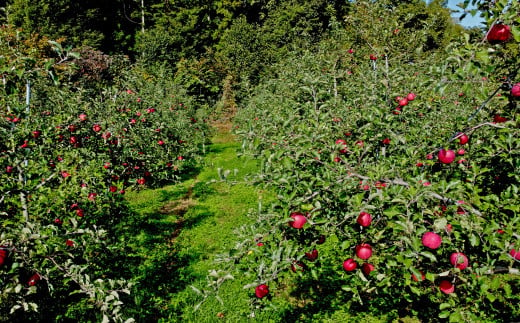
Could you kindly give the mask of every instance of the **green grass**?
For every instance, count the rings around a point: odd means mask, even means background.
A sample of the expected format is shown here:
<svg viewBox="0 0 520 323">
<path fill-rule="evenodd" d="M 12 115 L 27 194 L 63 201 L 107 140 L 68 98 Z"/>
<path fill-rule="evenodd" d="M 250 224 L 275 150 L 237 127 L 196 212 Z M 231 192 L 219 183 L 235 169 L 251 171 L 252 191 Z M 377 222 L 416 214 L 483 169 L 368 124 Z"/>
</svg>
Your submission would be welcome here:
<svg viewBox="0 0 520 323">
<path fill-rule="evenodd" d="M 139 308 L 133 315 L 142 321 L 156 320 L 166 322 L 181 320 L 191 322 L 212 322 L 216 320 L 243 321 L 251 314 L 251 291 L 243 289 L 243 285 L 250 282 L 249 278 L 235 275 L 234 279 L 225 282 L 218 294 L 222 299 L 222 304 L 213 295 L 205 298 L 197 294 L 191 286 L 201 290 L 208 289 L 208 273 L 218 267 L 214 260 L 215 256 L 231 248 L 237 240 L 234 230 L 243 225 L 252 224 L 255 220 L 248 217 L 249 210 L 257 210 L 259 198 L 266 202 L 274 198 L 248 183 L 248 178 L 258 170 L 257 160 L 236 156 L 240 145 L 229 133 L 220 133 L 215 136 L 206 156 L 204 165 L 196 176 L 181 183 L 160 188 L 127 193 L 127 198 L 137 215 L 138 220 L 125 229 L 134 237 L 129 244 L 134 253 L 142 259 L 132 275 L 136 278 L 135 298 Z M 278 311 L 268 311 L 255 318 L 259 321 L 280 321 Z M 193 309 L 200 303 L 198 310 Z"/>
</svg>

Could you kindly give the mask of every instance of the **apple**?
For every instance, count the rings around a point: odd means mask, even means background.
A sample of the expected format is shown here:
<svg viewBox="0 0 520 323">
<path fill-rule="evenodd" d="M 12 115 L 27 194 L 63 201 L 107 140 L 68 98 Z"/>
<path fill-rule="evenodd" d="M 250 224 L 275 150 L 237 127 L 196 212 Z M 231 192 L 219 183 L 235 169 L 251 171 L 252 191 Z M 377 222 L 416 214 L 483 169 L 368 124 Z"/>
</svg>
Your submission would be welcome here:
<svg viewBox="0 0 520 323">
<path fill-rule="evenodd" d="M 4 263 L 8 255 L 8 250 L 3 247 L 1 247 L 0 250 L 0 265 L 1 267 Z"/>
<path fill-rule="evenodd" d="M 357 223 L 362 226 L 364 227 L 368 227 L 371 223 L 372 222 L 372 218 L 371 214 L 364 212 L 360 212 L 360 213 L 357 219 Z"/>
<path fill-rule="evenodd" d="M 94 124 L 92 128 L 94 132 L 98 132 L 101 131 L 102 128 L 101 127 L 99 124 Z"/>
<path fill-rule="evenodd" d="M 39 274 L 37 273 L 36 273 L 32 275 L 29 279 L 27 283 L 30 286 L 35 286 L 36 284 L 40 279 L 41 278 Z"/>
<path fill-rule="evenodd" d="M 517 83 L 513 85 L 511 91 L 511 95 L 514 97 L 520 97 L 520 83 Z"/>
<path fill-rule="evenodd" d="M 468 143 L 469 139 L 469 137 L 464 133 L 459 133 L 456 138 L 460 139 L 459 140 L 459 144 L 463 145 L 467 143 Z"/>
<path fill-rule="evenodd" d="M 406 106 L 409 102 L 410 101 L 406 98 L 401 98 L 403 99 L 400 99 L 398 103 L 400 107 Z"/>
<path fill-rule="evenodd" d="M 79 116 L 80 121 L 82 121 L 82 122 L 87 120 L 87 115 L 85 113 L 81 113 Z"/>
<path fill-rule="evenodd" d="M 373 61 L 377 60 L 377 56 L 373 54 L 370 54 L 370 60 L 374 60 Z"/>
<path fill-rule="evenodd" d="M 438 158 L 440 162 L 444 164 L 448 164 L 452 163 L 455 159 L 455 152 L 451 150 L 449 150 L 441 149 L 438 154 Z"/>
<path fill-rule="evenodd" d="M 495 116 L 494 114 L 493 122 L 498 123 L 502 123 L 507 121 L 510 120 L 497 114 Z"/>
<path fill-rule="evenodd" d="M 343 154 L 345 154 L 347 151 L 347 142 L 343 139 L 340 139 L 336 140 L 335 144 L 343 147 L 345 148 L 340 149 L 339 152 Z"/>
<path fill-rule="evenodd" d="M 302 271 L 304 271 L 306 269 L 306 265 L 304 263 L 297 261 L 298 262 L 293 262 L 291 265 L 291 271 L 296 272 L 297 272 L 298 269 Z"/>
<path fill-rule="evenodd" d="M 84 210 L 79 208 L 77 209 L 76 210 L 76 215 L 79 217 L 83 217 L 84 215 Z"/>
<path fill-rule="evenodd" d="M 262 298 L 268 295 L 269 291 L 268 286 L 265 284 L 260 284 L 262 285 L 258 285 L 255 289 L 255 294 L 258 298 Z"/>
<path fill-rule="evenodd" d="M 389 145 L 391 141 L 389 138 L 386 138 L 382 140 L 381 143 L 385 145 Z"/>
<path fill-rule="evenodd" d="M 6 173 L 12 173 L 14 169 L 14 167 L 9 165 L 7 166 L 6 167 Z"/>
<path fill-rule="evenodd" d="M 310 252 L 306 252 L 305 255 L 309 261 L 313 261 L 317 259 L 318 255 L 318 251 L 315 249 L 314 249 Z"/>
<path fill-rule="evenodd" d="M 362 266 L 362 270 L 365 275 L 368 276 L 375 268 L 376 267 L 372 264 L 368 263 L 364 263 Z"/>
<path fill-rule="evenodd" d="M 352 271 L 356 269 L 357 268 L 357 264 L 355 260 L 351 258 L 349 258 L 343 262 L 343 267 L 345 271 Z"/>
<path fill-rule="evenodd" d="M 158 140 L 158 145 L 162 146 L 163 145 L 166 143 L 162 140 Z"/>
<path fill-rule="evenodd" d="M 35 130 L 36 131 L 32 131 L 32 134 L 34 138 L 36 138 L 40 137 L 41 133 L 41 131 Z"/>
<path fill-rule="evenodd" d="M 412 92 L 411 92 L 407 95 L 406 99 L 409 101 L 411 101 L 415 100 L 416 96 L 416 94 Z"/>
<path fill-rule="evenodd" d="M 455 252 L 450 255 L 450 263 L 455 267 L 461 270 L 462 270 L 468 267 L 468 263 L 469 264 L 467 256 L 463 253 L 457 252 Z"/>
<path fill-rule="evenodd" d="M 416 282 L 425 280 L 425 275 L 421 270 L 420 272 L 421 276 L 420 280 L 415 274 L 412 274 L 412 279 Z"/>
<path fill-rule="evenodd" d="M 369 259 L 372 255 L 372 248 L 369 244 L 365 243 L 363 243 L 355 247 L 357 257 L 358 257 L 361 259 L 365 260 Z"/>
<path fill-rule="evenodd" d="M 292 219 L 289 223 L 290 226 L 296 229 L 300 229 L 303 228 L 303 227 L 307 221 L 307 219 L 302 213 L 298 212 L 292 212 L 290 216 Z"/>
<path fill-rule="evenodd" d="M 439 285 L 439 289 L 444 293 L 446 294 L 450 294 L 454 292 L 454 286 L 450 281 L 446 280 L 442 280 Z"/>
<path fill-rule="evenodd" d="M 441 244 L 442 240 L 441 236 L 434 232 L 426 232 L 422 237 L 422 244 L 426 247 L 430 248 L 431 249 L 438 249 Z"/>
<path fill-rule="evenodd" d="M 520 249 L 517 250 L 513 249 L 509 252 L 509 253 L 511 257 L 512 257 L 516 260 L 520 260 Z"/>
<path fill-rule="evenodd" d="M 501 23 L 497 23 L 492 26 L 488 32 L 486 36 L 486 39 L 491 43 L 496 43 L 508 41 L 511 37 L 512 36 L 510 26 Z"/>
</svg>

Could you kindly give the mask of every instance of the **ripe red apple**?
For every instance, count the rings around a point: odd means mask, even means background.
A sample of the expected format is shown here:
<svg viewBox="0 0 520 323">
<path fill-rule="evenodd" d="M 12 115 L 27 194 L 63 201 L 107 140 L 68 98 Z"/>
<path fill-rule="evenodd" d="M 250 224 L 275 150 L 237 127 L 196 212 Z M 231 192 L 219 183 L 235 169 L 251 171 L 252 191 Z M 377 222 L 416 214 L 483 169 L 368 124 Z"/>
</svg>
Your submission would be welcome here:
<svg viewBox="0 0 520 323">
<path fill-rule="evenodd" d="M 86 121 L 87 119 L 87 115 L 85 113 L 81 113 L 79 116 L 80 121 Z"/>
<path fill-rule="evenodd" d="M 361 212 L 358 217 L 357 219 L 357 223 L 364 227 L 368 227 L 371 223 L 372 222 L 372 218 L 371 214 L 365 212 Z"/>
<path fill-rule="evenodd" d="M 374 60 L 372 61 L 377 60 L 377 56 L 373 54 L 370 54 L 370 60 Z"/>
<path fill-rule="evenodd" d="M 297 262 L 293 262 L 291 265 L 291 271 L 296 272 L 297 272 L 297 270 L 305 271 L 306 267 L 307 266 L 303 263 L 298 261 Z"/>
<path fill-rule="evenodd" d="M 496 43 L 508 41 L 511 37 L 512 36 L 510 26 L 500 23 L 496 24 L 494 24 L 488 32 L 486 36 L 486 39 L 491 43 Z"/>
<path fill-rule="evenodd" d="M 262 285 L 258 285 L 255 289 L 255 294 L 258 298 L 262 298 L 268 295 L 269 291 L 268 286 L 265 284 L 260 284 Z"/>
<path fill-rule="evenodd" d="M 365 260 L 369 259 L 372 255 L 372 248 L 369 244 L 365 243 L 363 243 L 355 247 L 356 254 L 358 258 Z"/>
<path fill-rule="evenodd" d="M 450 262 L 454 267 L 459 269 L 462 270 L 468 267 L 469 262 L 467 256 L 463 253 L 457 252 L 455 252 L 450 255 Z"/>
<path fill-rule="evenodd" d="M 306 252 L 305 255 L 306 256 L 308 260 L 313 261 L 317 259 L 318 255 L 318 251 L 315 249 L 314 249 L 310 252 Z"/>
<path fill-rule="evenodd" d="M 520 249 L 517 250 L 513 249 L 508 253 L 512 256 L 510 257 L 512 257 L 516 260 L 520 260 Z"/>
<path fill-rule="evenodd" d="M 162 146 L 163 145 L 166 143 L 162 140 L 158 140 L 158 145 Z"/>
<path fill-rule="evenodd" d="M 307 219 L 302 213 L 298 212 L 292 212 L 290 216 L 292 219 L 289 223 L 290 226 L 296 229 L 300 229 L 303 228 L 303 227 L 307 221 Z"/>
<path fill-rule="evenodd" d="M 457 150 L 457 154 L 462 156 L 463 155 L 465 154 L 465 150 L 461 148 Z"/>
<path fill-rule="evenodd" d="M 459 140 L 459 144 L 463 145 L 467 143 L 468 143 L 469 139 L 469 138 L 465 133 L 461 133 L 457 135 L 457 137 Z"/>
<path fill-rule="evenodd" d="M 362 266 L 362 270 L 365 275 L 368 276 L 375 268 L 375 266 L 373 264 L 365 263 Z"/>
<path fill-rule="evenodd" d="M 493 122 L 497 123 L 501 123 L 506 122 L 510 119 L 508 119 L 497 114 L 495 116 L 494 114 Z"/>
<path fill-rule="evenodd" d="M 438 249 L 441 244 L 442 240 L 441 236 L 434 232 L 426 232 L 422 237 L 422 244 L 426 247 L 430 248 L 431 249 Z"/>
<path fill-rule="evenodd" d="M 35 130 L 36 131 L 32 131 L 33 138 L 37 138 L 40 137 L 41 133 L 41 131 Z"/>
<path fill-rule="evenodd" d="M 12 173 L 14 169 L 14 167 L 9 165 L 7 166 L 6 167 L 6 173 Z"/>
<path fill-rule="evenodd" d="M 408 100 L 407 98 L 404 98 L 400 99 L 398 103 L 400 107 L 401 106 L 402 107 L 407 105 L 408 104 Z"/>
<path fill-rule="evenodd" d="M 448 280 L 442 280 L 439 285 L 439 289 L 444 293 L 446 294 L 450 294 L 454 292 L 454 285 Z"/>
<path fill-rule="evenodd" d="M 415 100 L 416 96 L 415 93 L 411 92 L 406 96 L 408 97 L 406 97 L 408 101 L 412 101 Z"/>
<path fill-rule="evenodd" d="M 37 273 L 36 273 L 32 275 L 29 279 L 27 283 L 30 286 L 35 286 L 37 282 L 41 279 L 40 275 Z"/>
<path fill-rule="evenodd" d="M 343 139 L 340 139 L 336 140 L 335 144 L 344 147 L 339 150 L 340 153 L 345 154 L 347 151 L 347 142 Z"/>
<path fill-rule="evenodd" d="M 1 248 L 0 249 L 0 265 L 1 267 L 4 263 L 8 255 L 8 250 L 3 247 Z"/>
<path fill-rule="evenodd" d="M 343 267 L 345 271 L 352 271 L 356 269 L 357 268 L 357 264 L 355 260 L 351 258 L 349 258 L 343 262 Z"/>
<path fill-rule="evenodd" d="M 92 128 L 93 130 L 93 131 L 97 132 L 101 131 L 102 128 L 101 127 L 99 124 L 94 124 Z"/>
<path fill-rule="evenodd" d="M 520 97 L 520 83 L 517 83 L 513 85 L 511 91 L 511 95 L 514 97 Z"/>
<path fill-rule="evenodd" d="M 455 152 L 451 150 L 449 150 L 441 149 L 438 154 L 438 158 L 441 163 L 448 164 L 452 163 L 455 159 Z"/>
</svg>

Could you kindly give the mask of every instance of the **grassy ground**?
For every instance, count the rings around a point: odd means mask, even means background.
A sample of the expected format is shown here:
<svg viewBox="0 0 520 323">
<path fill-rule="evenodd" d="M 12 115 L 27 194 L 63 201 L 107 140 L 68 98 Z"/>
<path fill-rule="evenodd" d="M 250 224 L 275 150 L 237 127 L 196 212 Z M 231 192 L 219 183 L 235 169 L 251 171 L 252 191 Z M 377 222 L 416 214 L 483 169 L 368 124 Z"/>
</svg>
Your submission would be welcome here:
<svg viewBox="0 0 520 323">
<path fill-rule="evenodd" d="M 144 222 L 135 224 L 135 238 L 132 243 L 132 249 L 144 260 L 139 265 L 138 282 L 136 286 L 137 302 L 141 308 L 137 314 L 143 321 L 154 320 L 166 322 L 178 321 L 197 322 L 230 321 L 241 321 L 250 315 L 251 291 L 242 288 L 251 281 L 246 277 L 235 277 L 224 282 L 218 294 L 222 303 L 212 294 L 204 298 L 205 292 L 197 293 L 193 287 L 201 291 L 213 290 L 208 274 L 217 267 L 214 261 L 215 256 L 233 246 L 236 241 L 235 229 L 243 225 L 254 223 L 254 219 L 248 218 L 248 211 L 257 209 L 259 198 L 267 202 L 274 197 L 247 183 L 247 179 L 258 170 L 258 166 L 255 160 L 236 156 L 240 145 L 228 131 L 222 129 L 214 137 L 205 158 L 205 165 L 196 176 L 178 184 L 151 190 L 129 193 L 128 200 Z M 270 311 L 254 321 L 278 321 L 276 311 Z M 157 292 L 150 291 L 153 287 Z"/>
</svg>

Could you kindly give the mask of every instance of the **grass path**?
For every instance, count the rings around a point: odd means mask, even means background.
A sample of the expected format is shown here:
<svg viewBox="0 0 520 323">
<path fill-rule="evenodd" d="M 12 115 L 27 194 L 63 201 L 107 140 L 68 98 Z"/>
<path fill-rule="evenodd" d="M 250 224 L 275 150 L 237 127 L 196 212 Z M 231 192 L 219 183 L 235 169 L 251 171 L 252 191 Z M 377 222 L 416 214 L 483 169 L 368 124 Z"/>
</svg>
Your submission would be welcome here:
<svg viewBox="0 0 520 323">
<path fill-rule="evenodd" d="M 144 259 L 139 266 L 137 296 L 138 304 L 142 309 L 140 315 L 149 319 L 166 322 L 182 321 L 191 322 L 237 321 L 243 319 L 249 309 L 249 296 L 242 286 L 249 282 L 246 277 L 236 277 L 225 282 L 226 286 L 218 294 L 223 300 L 223 305 L 214 297 L 208 297 L 196 312 L 193 308 L 203 300 L 203 296 L 196 293 L 192 287 L 202 290 L 212 289 L 208 284 L 207 276 L 210 270 L 217 269 L 213 259 L 217 254 L 230 249 L 237 241 L 235 229 L 245 224 L 252 224 L 254 220 L 247 217 L 249 210 L 257 210 L 259 197 L 266 201 L 271 198 L 257 188 L 247 183 L 247 179 L 258 170 L 257 160 L 237 156 L 240 146 L 228 129 L 220 129 L 214 137 L 206 155 L 204 165 L 195 177 L 174 185 L 129 194 L 128 199 L 145 223 L 140 223 L 132 248 Z M 149 291 L 156 288 L 157 292 Z"/>
</svg>

